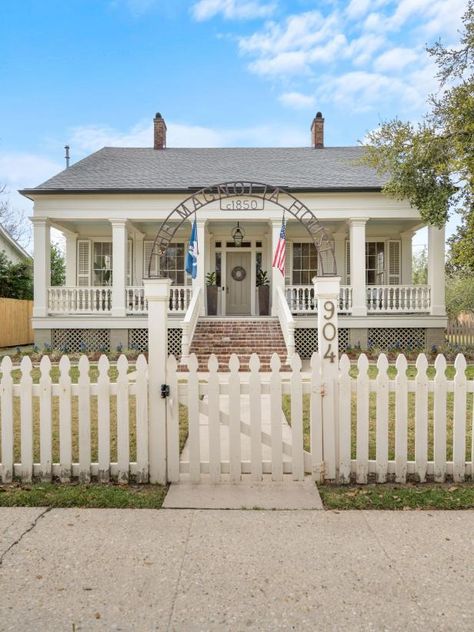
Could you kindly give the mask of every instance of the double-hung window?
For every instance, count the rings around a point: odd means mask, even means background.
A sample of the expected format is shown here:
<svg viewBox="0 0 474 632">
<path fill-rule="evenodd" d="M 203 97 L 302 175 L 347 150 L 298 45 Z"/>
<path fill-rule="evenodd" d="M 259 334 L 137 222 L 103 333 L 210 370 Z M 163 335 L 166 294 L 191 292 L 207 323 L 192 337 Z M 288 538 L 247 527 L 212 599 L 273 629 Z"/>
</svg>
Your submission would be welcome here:
<svg viewBox="0 0 474 632">
<path fill-rule="evenodd" d="M 292 284 L 297 285 L 311 285 L 313 277 L 317 274 L 317 252 L 313 243 L 309 242 L 293 242 L 292 247 L 293 256 L 292 259 Z"/>
</svg>

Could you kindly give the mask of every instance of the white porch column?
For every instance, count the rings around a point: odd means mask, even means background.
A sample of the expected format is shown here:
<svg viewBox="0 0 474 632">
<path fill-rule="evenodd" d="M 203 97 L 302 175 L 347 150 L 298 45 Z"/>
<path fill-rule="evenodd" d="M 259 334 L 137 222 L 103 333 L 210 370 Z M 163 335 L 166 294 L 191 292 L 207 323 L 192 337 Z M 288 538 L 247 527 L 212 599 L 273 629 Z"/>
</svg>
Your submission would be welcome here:
<svg viewBox="0 0 474 632">
<path fill-rule="evenodd" d="M 193 292 L 197 288 L 202 288 L 203 296 L 205 292 L 204 288 L 205 286 L 205 267 L 207 247 L 206 232 L 205 228 L 206 226 L 206 220 L 197 219 L 197 229 L 198 249 L 199 253 L 197 259 L 197 276 L 192 281 Z M 201 303 L 201 310 L 200 315 L 205 315 L 205 303 L 204 299 Z M 186 244 L 189 245 L 189 237 Z"/>
<path fill-rule="evenodd" d="M 443 316 L 446 314 L 445 303 L 445 227 L 439 228 L 432 226 L 428 226 L 428 283 L 431 288 L 431 315 L 439 315 Z"/>
<path fill-rule="evenodd" d="M 32 218 L 34 230 L 34 269 L 33 273 L 34 283 L 34 301 L 33 316 L 38 317 L 45 317 L 48 313 L 48 289 L 51 283 L 51 270 L 50 265 L 51 253 L 50 230 L 50 224 L 46 218 Z"/>
<path fill-rule="evenodd" d="M 342 279 L 343 278 L 345 258 L 345 243 L 346 237 L 345 233 L 333 233 L 335 256 L 338 276 Z"/>
<path fill-rule="evenodd" d="M 368 218 L 349 219 L 350 233 L 350 278 L 352 289 L 352 315 L 357 316 L 367 316 L 366 277 L 365 244 L 366 240 L 365 229 Z"/>
<path fill-rule="evenodd" d="M 412 245 L 413 231 L 408 231 L 401 233 L 401 285 L 410 285 L 413 283 L 412 274 L 412 259 L 413 255 L 412 250 Z"/>
<path fill-rule="evenodd" d="M 149 471 L 150 483 L 167 484 L 167 460 L 166 399 L 161 398 L 161 385 L 166 383 L 166 367 L 168 355 L 167 332 L 168 308 L 171 279 L 146 279 L 143 281 L 145 297 L 148 301 L 148 339 L 149 360 L 148 364 L 149 386 L 149 429 L 148 433 L 149 447 Z"/>
<path fill-rule="evenodd" d="M 112 317 L 119 317 L 126 316 L 126 307 L 125 292 L 127 268 L 128 244 L 127 220 L 123 219 L 115 220 L 115 219 L 110 220 L 112 227 L 112 239 L 113 243 L 112 248 Z"/>
<path fill-rule="evenodd" d="M 69 287 L 77 285 L 77 233 L 68 232 L 66 235 L 66 246 L 65 261 L 66 273 L 65 284 Z"/>
<path fill-rule="evenodd" d="M 144 235 L 136 233 L 134 242 L 135 250 L 134 254 L 135 264 L 135 277 L 132 284 L 141 285 L 144 277 Z"/>
<path fill-rule="evenodd" d="M 271 316 L 278 316 L 277 307 L 278 305 L 277 292 L 280 286 L 284 292 L 285 286 L 285 279 L 281 273 L 277 268 L 272 268 L 271 273 L 271 289 L 272 293 Z M 270 257 L 270 264 L 271 266 L 280 236 L 282 222 L 280 218 L 279 220 L 271 222 L 272 228 L 271 250 Z"/>
</svg>

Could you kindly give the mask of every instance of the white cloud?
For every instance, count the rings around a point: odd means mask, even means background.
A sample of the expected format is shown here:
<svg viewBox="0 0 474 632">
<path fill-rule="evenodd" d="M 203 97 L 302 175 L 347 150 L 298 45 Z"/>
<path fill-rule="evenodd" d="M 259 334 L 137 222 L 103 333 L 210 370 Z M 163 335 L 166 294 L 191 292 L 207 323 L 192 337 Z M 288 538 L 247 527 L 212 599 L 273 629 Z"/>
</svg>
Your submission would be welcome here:
<svg viewBox="0 0 474 632">
<path fill-rule="evenodd" d="M 251 72 L 285 85 L 279 100 L 284 106 L 303 107 L 301 101 L 284 95 L 307 93 L 307 83 L 317 87 L 316 99 L 324 98 L 328 103 L 342 103 L 344 97 L 350 105 L 360 110 L 377 109 L 383 103 L 383 109 L 392 111 L 395 103 L 400 114 L 418 117 L 425 109 L 427 95 L 436 88 L 435 69 L 424 48 L 425 42 L 441 38 L 449 45 L 457 40 L 456 30 L 461 27 L 461 16 L 465 7 L 465 0 L 352 0 L 344 6 L 340 0 L 330 0 L 319 5 L 321 10 L 311 10 L 268 21 L 257 30 L 238 39 L 239 51 L 248 58 L 248 68 Z"/>
<path fill-rule="evenodd" d="M 167 121 L 167 147 L 220 147 L 243 146 L 291 146 L 306 145 L 308 140 L 298 127 L 286 127 L 283 131 L 278 123 L 242 128 L 212 128 Z M 140 122 L 128 130 L 122 131 L 96 125 L 79 127 L 74 129 L 71 136 L 71 150 L 83 155 L 98 150 L 104 146 L 137 147 L 151 147 L 153 143 L 153 126 L 147 122 Z"/>
<path fill-rule="evenodd" d="M 374 67 L 376 71 L 383 72 L 390 72 L 392 71 L 397 72 L 404 69 L 407 65 L 411 64 L 417 60 L 422 56 L 425 55 L 424 51 L 417 51 L 413 49 L 399 47 L 395 47 L 380 55 L 374 62 Z"/>
<path fill-rule="evenodd" d="M 239 46 L 241 53 L 254 55 L 258 58 L 249 64 L 250 70 L 261 75 L 282 75 L 303 74 L 309 72 L 311 64 L 318 62 L 330 62 L 341 50 L 347 46 L 347 40 L 343 33 L 337 32 L 338 17 L 335 13 L 326 18 L 318 11 L 312 11 L 301 14 L 290 16 L 281 24 L 272 21 L 267 23 L 263 29 L 250 36 L 239 38 Z"/>
<path fill-rule="evenodd" d="M 421 107 L 423 99 L 416 87 L 407 81 L 378 73 L 363 71 L 353 71 L 334 77 L 327 77 L 322 84 L 322 94 L 324 98 L 353 111 L 363 112 L 377 108 L 384 104 L 392 104 L 394 99 L 400 99 L 403 94 L 403 100 L 400 104 L 400 108 Z"/>
<path fill-rule="evenodd" d="M 229 20 L 234 19 L 250 19 L 267 17 L 273 13 L 276 7 L 275 3 L 263 3 L 256 0 L 200 0 L 192 6 L 192 14 L 197 21 L 205 21 L 220 15 L 224 18 Z"/>
<path fill-rule="evenodd" d="M 315 103 L 315 97 L 310 95 L 306 95 L 298 92 L 288 92 L 280 95 L 279 100 L 282 104 L 288 107 L 295 109 L 305 109 L 309 108 L 314 107 Z"/>
<path fill-rule="evenodd" d="M 369 9 L 371 5 L 371 0 L 351 0 L 346 10 L 348 17 L 352 19 L 358 19 L 365 15 Z"/>
</svg>

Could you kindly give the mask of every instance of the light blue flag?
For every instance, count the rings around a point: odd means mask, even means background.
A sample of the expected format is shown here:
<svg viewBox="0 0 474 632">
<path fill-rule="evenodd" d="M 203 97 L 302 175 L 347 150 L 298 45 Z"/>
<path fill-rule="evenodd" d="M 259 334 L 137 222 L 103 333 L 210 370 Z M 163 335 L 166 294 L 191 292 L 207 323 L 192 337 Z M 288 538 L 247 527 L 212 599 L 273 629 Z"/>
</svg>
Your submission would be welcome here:
<svg viewBox="0 0 474 632">
<path fill-rule="evenodd" d="M 199 252 L 198 248 L 197 231 L 197 226 L 196 219 L 194 219 L 191 235 L 189 242 L 188 250 L 186 260 L 186 272 L 191 275 L 194 280 L 197 275 L 197 259 Z"/>
</svg>

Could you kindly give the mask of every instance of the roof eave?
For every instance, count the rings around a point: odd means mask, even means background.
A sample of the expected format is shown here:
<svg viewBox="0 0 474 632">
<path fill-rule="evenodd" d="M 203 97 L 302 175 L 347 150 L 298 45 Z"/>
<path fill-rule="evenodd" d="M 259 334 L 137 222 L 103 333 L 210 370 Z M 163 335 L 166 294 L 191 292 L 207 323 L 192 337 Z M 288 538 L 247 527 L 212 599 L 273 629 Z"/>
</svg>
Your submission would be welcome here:
<svg viewBox="0 0 474 632">
<path fill-rule="evenodd" d="M 32 200 L 38 195 L 60 195 L 111 194 L 147 194 L 184 193 L 189 194 L 200 190 L 200 187 L 184 187 L 182 188 L 111 188 L 89 189 L 25 189 L 19 190 L 20 194 Z M 290 192 L 301 193 L 313 193 L 318 192 L 322 193 L 355 192 L 381 192 L 382 186 L 319 187 L 295 187 L 279 185 L 274 185 Z"/>
</svg>

